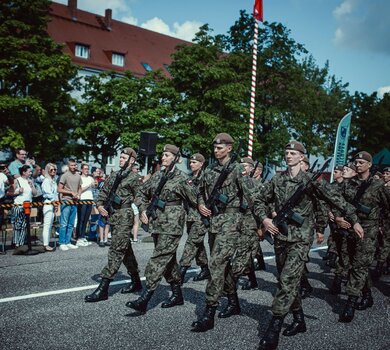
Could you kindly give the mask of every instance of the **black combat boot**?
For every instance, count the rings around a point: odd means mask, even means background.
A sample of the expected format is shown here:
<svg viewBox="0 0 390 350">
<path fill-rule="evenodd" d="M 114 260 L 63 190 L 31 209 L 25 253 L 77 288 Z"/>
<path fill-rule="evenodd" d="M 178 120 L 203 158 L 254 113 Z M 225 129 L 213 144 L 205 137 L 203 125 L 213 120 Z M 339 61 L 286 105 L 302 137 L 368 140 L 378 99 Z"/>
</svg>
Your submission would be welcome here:
<svg viewBox="0 0 390 350">
<path fill-rule="evenodd" d="M 253 264 L 252 265 L 252 266 L 248 274 L 247 273 L 248 279 L 244 284 L 243 283 L 242 290 L 258 289 L 258 285 L 257 281 Z"/>
<path fill-rule="evenodd" d="M 145 289 L 142 294 L 138 299 L 134 301 L 130 301 L 126 303 L 126 306 L 135 310 L 143 314 L 146 312 L 148 303 L 154 293 L 155 292 L 150 290 L 146 289 Z"/>
<path fill-rule="evenodd" d="M 360 303 L 357 304 L 355 308 L 358 310 L 365 310 L 368 308 L 373 306 L 373 299 L 370 288 L 369 290 L 364 290 L 363 293 Z"/>
<path fill-rule="evenodd" d="M 108 298 L 108 291 L 111 280 L 107 278 L 102 278 L 102 279 L 99 285 L 95 291 L 89 295 L 85 296 L 85 302 L 97 302 L 105 300 L 109 299 Z"/>
<path fill-rule="evenodd" d="M 293 312 L 293 321 L 291 325 L 290 325 L 284 330 L 283 335 L 286 336 L 293 336 L 299 333 L 303 333 L 307 331 L 305 322 L 303 310 L 301 308 L 301 310 Z"/>
<path fill-rule="evenodd" d="M 253 266 L 255 266 L 255 270 L 257 271 L 264 270 L 265 272 L 266 268 L 266 267 L 263 255 L 256 255 L 256 257 L 255 257 L 257 261 L 257 263 Z"/>
<path fill-rule="evenodd" d="M 173 307 L 178 305 L 182 305 L 184 304 L 184 300 L 183 298 L 180 284 L 176 283 L 171 283 L 171 286 L 172 294 L 167 300 L 162 303 L 161 307 L 164 308 L 168 308 Z"/>
<path fill-rule="evenodd" d="M 214 328 L 214 321 L 216 309 L 217 308 L 216 306 L 212 306 L 206 305 L 206 308 L 201 318 L 198 320 L 192 323 L 192 327 L 191 331 L 194 332 L 205 332 Z"/>
<path fill-rule="evenodd" d="M 132 293 L 142 290 L 142 286 L 139 274 L 138 273 L 136 274 L 132 274 L 131 277 L 131 282 L 126 286 L 121 289 L 121 293 L 123 294 Z"/>
<path fill-rule="evenodd" d="M 376 266 L 374 270 L 372 271 L 371 275 L 373 280 L 378 281 L 381 276 L 383 272 L 384 268 L 384 262 L 380 262 L 378 261 Z"/>
<path fill-rule="evenodd" d="M 278 344 L 279 340 L 279 336 L 283 323 L 283 321 L 284 317 L 278 316 L 273 316 L 271 321 L 264 336 L 263 337 L 260 341 L 259 345 L 258 350 L 272 350 L 277 349 Z"/>
<path fill-rule="evenodd" d="M 187 271 L 189 267 L 187 266 L 180 266 L 180 269 L 179 269 L 181 277 L 181 284 L 182 286 L 185 282 L 185 276 Z"/>
<path fill-rule="evenodd" d="M 313 290 L 313 288 L 310 284 L 308 279 L 307 276 L 303 276 L 301 277 L 300 286 L 300 294 L 302 299 L 306 299 L 305 298 L 310 296 Z"/>
<path fill-rule="evenodd" d="M 336 266 L 337 254 L 332 252 L 330 252 L 329 255 L 329 257 L 326 263 L 326 265 L 332 268 L 336 268 Z"/>
<path fill-rule="evenodd" d="M 220 318 L 226 318 L 231 317 L 231 316 L 240 314 L 241 310 L 240 308 L 239 301 L 237 293 L 233 293 L 235 294 L 231 294 L 227 295 L 228 301 L 228 303 L 225 309 L 218 314 L 219 319 Z"/>
<path fill-rule="evenodd" d="M 202 267 L 201 265 L 201 270 L 198 275 L 196 275 L 193 279 L 193 281 L 200 281 L 211 278 L 210 277 L 210 271 L 208 267 L 208 265 L 203 265 Z"/>
<path fill-rule="evenodd" d="M 354 317 L 355 309 L 357 302 L 358 297 L 354 296 L 349 296 L 348 300 L 344 309 L 339 318 L 339 322 L 348 323 L 352 321 Z"/>
<path fill-rule="evenodd" d="M 341 288 L 342 280 L 341 276 L 336 275 L 333 281 L 332 285 L 329 290 L 330 294 L 335 295 L 337 295 L 341 293 Z"/>
</svg>

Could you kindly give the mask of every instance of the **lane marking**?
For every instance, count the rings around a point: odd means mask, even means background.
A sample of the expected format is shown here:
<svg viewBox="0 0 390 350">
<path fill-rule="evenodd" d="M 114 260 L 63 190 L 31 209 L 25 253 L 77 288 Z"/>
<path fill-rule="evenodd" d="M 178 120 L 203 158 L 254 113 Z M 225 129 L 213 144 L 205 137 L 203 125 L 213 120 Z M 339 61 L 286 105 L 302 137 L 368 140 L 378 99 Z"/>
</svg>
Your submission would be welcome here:
<svg viewBox="0 0 390 350">
<path fill-rule="evenodd" d="M 59 290 L 44 292 L 36 293 L 18 296 L 5 298 L 0 299 L 0 303 L 5 303 L 9 302 L 36 298 L 49 296 L 68 293 L 76 292 L 85 290 L 94 289 L 99 285 L 97 283 L 92 285 Z M 113 286 L 124 284 L 131 282 L 130 278 L 125 280 L 114 281 L 109 284 Z M 320 250 L 324 250 L 329 247 L 325 246 L 323 247 L 319 247 L 310 249 L 310 252 L 315 252 Z M 191 273 L 192 272 L 199 272 L 201 268 L 190 268 L 187 272 Z M 273 254 L 272 256 L 268 256 L 264 257 L 264 260 L 271 260 L 275 258 Z M 141 276 L 141 281 L 143 281 L 147 278 Z"/>
</svg>

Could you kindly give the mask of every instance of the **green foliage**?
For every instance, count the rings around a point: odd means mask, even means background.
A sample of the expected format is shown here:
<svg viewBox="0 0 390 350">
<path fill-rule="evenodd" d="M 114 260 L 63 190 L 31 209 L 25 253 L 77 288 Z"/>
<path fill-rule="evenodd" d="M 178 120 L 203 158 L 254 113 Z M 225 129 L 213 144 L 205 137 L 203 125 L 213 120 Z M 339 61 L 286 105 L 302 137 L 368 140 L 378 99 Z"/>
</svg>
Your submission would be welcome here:
<svg viewBox="0 0 390 350">
<path fill-rule="evenodd" d="M 8 0 L 0 2 L 0 118 L 6 127 L 0 130 L 0 146 L 19 147 L 23 146 L 40 160 L 54 160 L 66 155 L 67 150 L 65 146 L 69 137 L 69 129 L 73 128 L 71 113 L 72 100 L 68 93 L 71 89 L 70 80 L 76 75 L 76 68 L 71 64 L 70 57 L 62 53 L 61 46 L 57 45 L 49 36 L 46 31 L 49 18 L 48 14 L 50 1 L 44 0 Z"/>
</svg>

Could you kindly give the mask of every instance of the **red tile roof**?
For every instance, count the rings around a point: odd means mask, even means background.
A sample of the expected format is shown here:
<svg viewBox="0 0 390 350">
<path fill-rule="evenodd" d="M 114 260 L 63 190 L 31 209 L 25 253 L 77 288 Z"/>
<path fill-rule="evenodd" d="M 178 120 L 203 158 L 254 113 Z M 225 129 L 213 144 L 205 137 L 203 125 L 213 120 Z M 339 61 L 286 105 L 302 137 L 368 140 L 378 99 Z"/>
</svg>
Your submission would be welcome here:
<svg viewBox="0 0 390 350">
<path fill-rule="evenodd" d="M 73 63 L 88 68 L 100 70 L 114 70 L 120 72 L 130 70 L 136 76 L 143 76 L 147 72 L 141 63 L 148 63 L 154 70 L 161 69 L 168 77 L 169 74 L 164 66 L 171 63 L 171 55 L 179 44 L 191 44 L 185 41 L 115 20 L 110 21 L 110 31 L 105 23 L 111 12 L 106 10 L 106 16 L 101 16 L 77 9 L 73 10 L 74 18 L 72 20 L 72 12 L 69 6 L 56 3 L 51 3 L 51 21 L 48 26 L 48 33 L 58 43 L 65 44 L 64 51 L 72 57 Z M 75 44 L 82 44 L 90 47 L 90 54 L 88 59 L 75 57 L 74 52 Z M 125 54 L 125 67 L 116 66 L 111 64 L 111 52 Z"/>
</svg>

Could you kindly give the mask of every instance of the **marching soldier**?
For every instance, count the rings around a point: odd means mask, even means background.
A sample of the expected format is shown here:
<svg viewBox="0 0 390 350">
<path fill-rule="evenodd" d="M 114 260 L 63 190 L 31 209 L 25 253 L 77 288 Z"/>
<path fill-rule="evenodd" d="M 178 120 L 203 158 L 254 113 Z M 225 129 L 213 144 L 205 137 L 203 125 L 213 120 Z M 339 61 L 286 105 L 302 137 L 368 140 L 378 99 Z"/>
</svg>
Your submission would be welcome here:
<svg viewBox="0 0 390 350">
<path fill-rule="evenodd" d="M 168 308 L 184 304 L 181 288 L 181 278 L 176 258 L 177 249 L 182 235 L 184 226 L 186 213 L 182 202 L 185 201 L 196 207 L 196 202 L 197 192 L 190 179 L 174 165 L 175 158 L 179 157 L 179 148 L 174 145 L 168 144 L 164 147 L 162 158 L 162 165 L 165 169 L 154 174 L 140 189 L 138 193 L 137 204 L 140 208 L 141 216 L 141 221 L 145 224 L 149 224 L 149 219 L 152 224 L 152 235 L 155 247 L 152 255 L 145 268 L 146 286 L 142 294 L 137 300 L 127 302 L 126 306 L 138 311 L 142 314 L 146 312 L 148 303 L 158 286 L 163 276 L 171 286 L 172 294 L 167 300 L 162 303 L 161 308 Z M 163 208 L 155 211 L 157 215 L 156 219 L 148 218 L 146 210 L 150 202 L 153 198 L 163 176 L 167 176 L 168 178 L 158 199 L 160 203 L 164 203 Z"/>
<path fill-rule="evenodd" d="M 383 272 L 388 273 L 389 268 L 390 250 L 390 212 L 386 208 L 382 208 L 381 233 L 383 236 L 383 245 L 379 251 L 377 263 L 375 270 L 373 272 L 373 278 L 378 279 L 380 278 Z M 384 185 L 387 191 L 390 192 L 390 167 L 386 167 L 383 171 L 383 175 Z M 384 265 L 387 260 L 387 270 L 384 269 Z"/>
<path fill-rule="evenodd" d="M 346 288 L 348 299 L 344 309 L 340 315 L 339 321 L 344 323 L 353 321 L 355 310 L 364 310 L 373 305 L 373 300 L 371 292 L 371 280 L 369 274 L 369 268 L 373 261 L 375 253 L 379 228 L 379 216 L 382 208 L 389 208 L 390 198 L 390 192 L 387 191 L 382 181 L 374 178 L 370 175 L 370 169 L 372 165 L 372 157 L 368 152 L 362 151 L 355 154 L 354 161 L 356 168 L 357 176 L 343 183 L 342 194 L 346 200 L 355 206 L 356 213 L 364 229 L 364 236 L 359 239 L 352 236 L 353 247 L 352 251 L 349 250 L 351 267 Z M 335 222 L 344 229 L 349 229 L 351 225 L 342 217 L 338 217 Z M 360 303 L 356 302 L 362 294 Z"/>
<path fill-rule="evenodd" d="M 136 193 L 139 187 L 139 176 L 130 170 L 136 158 L 136 152 L 131 148 L 127 147 L 122 150 L 119 161 L 120 171 L 113 172 L 103 186 L 99 193 L 96 203 L 99 213 L 109 221 L 111 228 L 112 241 L 108 253 L 108 263 L 103 269 L 101 273 L 102 279 L 97 289 L 91 294 L 85 297 L 85 302 L 96 302 L 108 299 L 108 293 L 109 285 L 118 271 L 122 262 L 126 267 L 128 272 L 131 277 L 131 281 L 129 285 L 121 290 L 122 293 L 131 293 L 142 289 L 137 262 L 131 245 L 130 236 L 131 229 L 133 225 L 134 215 L 131 205 L 135 199 Z M 107 201 L 112 201 L 109 206 L 113 206 L 114 212 L 109 214 L 108 210 Z"/>
<path fill-rule="evenodd" d="M 228 303 L 225 309 L 219 313 L 218 317 L 225 318 L 241 313 L 236 287 L 236 283 L 233 277 L 230 263 L 237 249 L 237 242 L 239 238 L 242 218 L 240 208 L 242 193 L 248 192 L 244 188 L 242 172 L 242 168 L 238 162 L 230 162 L 233 142 L 233 138 L 229 134 L 220 133 L 213 140 L 216 163 L 206 169 L 203 174 L 200 185 L 198 199 L 198 206 L 200 213 L 210 221 L 209 235 L 210 255 L 210 265 L 211 276 L 206 287 L 206 307 L 204 313 L 197 321 L 193 322 L 191 332 L 204 332 L 213 328 L 215 315 L 219 297 L 224 293 L 228 296 Z M 224 202 L 218 201 L 217 205 L 218 213 L 215 213 L 204 205 L 206 200 L 213 191 L 214 187 L 220 176 L 224 171 L 228 171 L 227 176 L 220 188 L 220 196 L 224 196 Z"/>
<path fill-rule="evenodd" d="M 202 268 L 198 275 L 193 278 L 194 281 L 199 281 L 207 279 L 210 277 L 210 272 L 208 266 L 208 262 L 207 255 L 204 243 L 204 239 L 207 232 L 206 228 L 201 221 L 200 215 L 196 207 L 188 205 L 187 226 L 188 237 L 185 244 L 182 256 L 180 260 L 180 270 L 182 285 L 184 282 L 186 272 L 191 265 L 191 261 L 195 258 L 196 260 L 196 264 Z M 204 156 L 198 153 L 195 153 L 190 158 L 190 167 L 192 171 L 192 175 L 191 179 L 195 187 L 199 187 L 199 179 L 205 160 Z"/>
<path fill-rule="evenodd" d="M 301 226 L 289 221 L 287 235 L 281 234 L 278 227 L 274 225 L 273 220 L 267 217 L 267 211 L 268 203 L 272 202 L 277 213 L 285 203 L 297 190 L 301 184 L 307 184 L 311 177 L 300 169 L 304 157 L 305 149 L 303 145 L 296 141 L 290 141 L 285 148 L 285 159 L 288 168 L 285 172 L 275 175 L 257 198 L 255 204 L 255 212 L 262 221 L 266 230 L 274 236 L 275 240 L 274 246 L 277 266 L 279 274 L 279 286 L 273 302 L 272 309 L 273 317 L 265 334 L 260 342 L 259 349 L 276 349 L 279 341 L 279 334 L 285 317 L 290 310 L 293 314 L 293 323 L 284 330 L 283 335 L 292 337 L 298 333 L 307 331 L 299 291 L 299 283 L 309 251 L 315 225 L 313 199 L 325 196 L 346 210 L 352 222 L 356 222 L 354 228 L 357 234 L 363 236 L 363 231 L 352 208 L 336 193 L 329 193 L 328 189 L 320 191 L 325 184 L 317 182 L 308 184 L 307 189 L 299 203 L 297 203 L 293 209 L 295 213 L 300 215 L 304 220 Z"/>
</svg>

